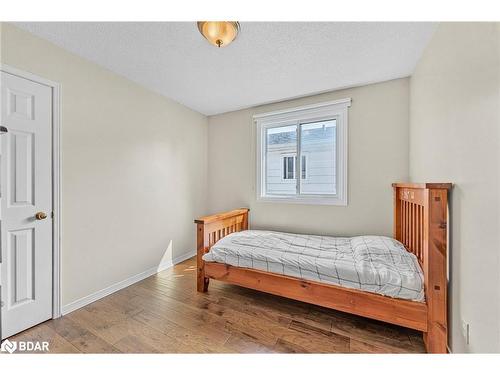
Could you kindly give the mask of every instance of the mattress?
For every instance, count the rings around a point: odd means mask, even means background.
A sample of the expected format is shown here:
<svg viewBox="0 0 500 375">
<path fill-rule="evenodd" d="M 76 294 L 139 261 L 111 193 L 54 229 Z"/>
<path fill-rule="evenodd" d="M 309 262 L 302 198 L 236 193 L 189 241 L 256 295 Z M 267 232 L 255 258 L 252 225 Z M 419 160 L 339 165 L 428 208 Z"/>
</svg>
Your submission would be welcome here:
<svg viewBox="0 0 500 375">
<path fill-rule="evenodd" d="M 230 234 L 217 242 L 203 258 L 207 262 L 215 262 L 240 267 L 254 269 L 303 279 L 376 293 L 387 296 L 420 302 L 424 301 L 424 279 L 422 271 L 415 255 L 407 251 L 399 241 L 383 236 L 336 237 L 294 234 L 270 231 L 248 230 Z"/>
</svg>

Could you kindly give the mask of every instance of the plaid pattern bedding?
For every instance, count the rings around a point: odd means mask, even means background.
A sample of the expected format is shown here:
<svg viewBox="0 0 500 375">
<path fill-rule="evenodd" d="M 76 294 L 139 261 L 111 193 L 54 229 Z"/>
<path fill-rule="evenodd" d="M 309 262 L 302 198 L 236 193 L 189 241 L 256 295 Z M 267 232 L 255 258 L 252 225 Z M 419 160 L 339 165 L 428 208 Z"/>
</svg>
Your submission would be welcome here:
<svg viewBox="0 0 500 375">
<path fill-rule="evenodd" d="M 424 282 L 423 273 L 415 256 L 407 251 L 401 243 L 394 239 L 382 236 L 334 237 L 295 234 L 258 230 L 250 230 L 230 234 L 217 242 L 203 258 L 207 262 L 215 262 L 259 270 L 366 291 L 393 297 L 416 301 L 424 301 Z"/>
</svg>

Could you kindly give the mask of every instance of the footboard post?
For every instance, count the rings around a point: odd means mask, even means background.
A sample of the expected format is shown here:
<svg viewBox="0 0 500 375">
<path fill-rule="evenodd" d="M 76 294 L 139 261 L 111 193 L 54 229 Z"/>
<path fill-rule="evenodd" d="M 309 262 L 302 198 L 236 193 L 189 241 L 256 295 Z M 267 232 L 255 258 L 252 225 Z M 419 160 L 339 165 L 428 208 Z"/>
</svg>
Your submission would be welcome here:
<svg viewBox="0 0 500 375">
<path fill-rule="evenodd" d="M 208 242 L 208 233 L 205 233 L 205 228 L 204 224 L 198 223 L 197 226 L 197 292 L 208 292 L 209 279 L 205 277 L 205 263 L 202 258 L 205 253 L 206 245 Z"/>
</svg>

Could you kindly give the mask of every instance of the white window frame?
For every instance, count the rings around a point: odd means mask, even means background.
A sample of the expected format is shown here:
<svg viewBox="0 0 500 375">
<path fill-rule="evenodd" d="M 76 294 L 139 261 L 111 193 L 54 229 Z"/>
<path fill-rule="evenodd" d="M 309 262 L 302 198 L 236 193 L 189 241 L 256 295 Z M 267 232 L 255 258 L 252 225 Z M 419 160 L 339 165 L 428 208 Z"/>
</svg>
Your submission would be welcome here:
<svg viewBox="0 0 500 375">
<path fill-rule="evenodd" d="M 347 98 L 339 100 L 325 102 L 278 111 L 254 115 L 253 119 L 257 127 L 256 152 L 256 184 L 257 200 L 262 202 L 333 205 L 347 206 L 348 201 L 348 109 L 351 104 L 351 98 Z M 295 125 L 299 128 L 300 124 L 311 122 L 331 120 L 336 119 L 336 194 L 314 195 L 310 194 L 284 195 L 267 194 L 265 189 L 266 183 L 266 130 L 270 128 Z M 301 176 L 301 160 L 297 159 L 295 176 Z M 296 142 L 299 148 L 300 134 Z M 295 180 L 299 183 L 299 179 Z"/>
</svg>

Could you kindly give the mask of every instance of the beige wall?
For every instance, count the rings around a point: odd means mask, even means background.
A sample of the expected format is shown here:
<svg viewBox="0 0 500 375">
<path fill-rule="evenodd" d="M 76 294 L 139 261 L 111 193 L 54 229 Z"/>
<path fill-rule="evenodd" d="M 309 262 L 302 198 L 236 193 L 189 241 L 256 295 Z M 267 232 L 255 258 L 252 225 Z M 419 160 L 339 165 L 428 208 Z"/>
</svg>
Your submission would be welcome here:
<svg viewBox="0 0 500 375">
<path fill-rule="evenodd" d="M 209 117 L 208 145 L 209 149 L 209 211 L 214 212 L 245 206 L 251 207 L 250 219 L 252 227 L 307 233 L 352 235 L 361 233 L 392 234 L 392 182 L 408 180 L 408 78 L 381 83 L 333 92 Z M 352 97 L 352 105 L 349 110 L 349 202 L 348 207 L 256 202 L 255 179 L 256 161 L 255 157 L 256 135 L 252 118 L 254 114 L 347 97 Z"/>
<path fill-rule="evenodd" d="M 500 326 L 499 303 L 500 299 L 499 258 L 500 254 L 499 197 L 499 165 L 500 93 L 499 26 L 494 24 L 471 24 L 464 23 L 440 25 L 421 59 L 411 80 L 410 109 L 410 177 L 415 181 L 454 182 L 451 202 L 450 275 L 450 313 L 451 323 L 450 344 L 453 352 L 500 352 L 499 334 Z M 461 333 L 461 319 L 470 324 L 470 345 L 466 345 Z"/>
<path fill-rule="evenodd" d="M 205 212 L 207 178 L 205 166 L 206 162 L 207 118 L 202 115 L 139 86 L 113 73 L 8 24 L 3 24 L 1 62 L 62 84 L 62 174 L 63 220 L 62 263 L 63 305 L 67 304 L 158 265 L 162 259 L 167 261 L 195 250 L 193 218 Z"/>
</svg>

